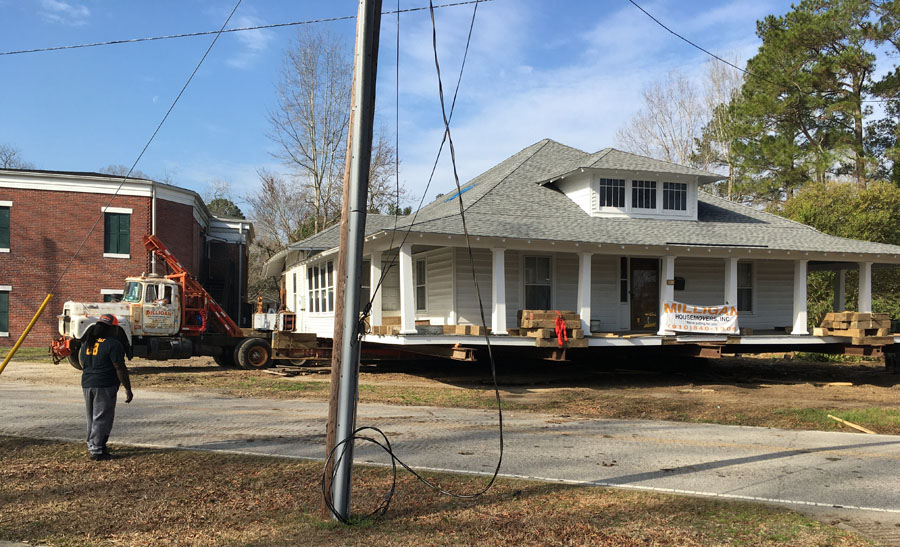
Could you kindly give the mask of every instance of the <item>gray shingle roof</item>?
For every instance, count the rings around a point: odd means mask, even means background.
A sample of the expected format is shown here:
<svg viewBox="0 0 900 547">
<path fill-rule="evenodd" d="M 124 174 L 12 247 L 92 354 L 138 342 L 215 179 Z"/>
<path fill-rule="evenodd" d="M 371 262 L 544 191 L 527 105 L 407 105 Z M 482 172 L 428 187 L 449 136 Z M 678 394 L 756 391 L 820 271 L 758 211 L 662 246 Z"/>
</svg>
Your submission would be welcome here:
<svg viewBox="0 0 900 547">
<path fill-rule="evenodd" d="M 774 250 L 876 254 L 900 255 L 900 247 L 829 236 L 810 227 L 784 218 L 700 192 L 697 221 L 592 217 L 553 185 L 545 183 L 582 167 L 679 173 L 718 180 L 721 176 L 611 149 L 591 154 L 545 139 L 522 150 L 463 185 L 461 197 L 456 191 L 438 198 L 414 215 L 399 218 L 398 229 L 407 229 L 412 222 L 415 233 L 463 234 L 459 210 L 460 196 L 464 205 L 468 230 L 473 236 L 627 245 L 653 245 L 680 244 L 700 246 L 761 246 Z M 333 236 L 323 233 L 294 245 L 325 244 L 338 245 L 337 232 Z M 367 222 L 367 235 L 377 231 L 377 223 Z M 392 229 L 393 217 L 391 223 L 382 225 L 385 230 Z"/>
<path fill-rule="evenodd" d="M 699 177 L 701 183 L 713 182 L 725 178 L 721 175 L 686 166 L 625 152 L 612 148 L 606 148 L 596 153 L 588 155 L 571 166 L 567 172 L 572 172 L 584 168 L 620 170 L 656 173 L 669 173 L 695 176 Z"/>
</svg>

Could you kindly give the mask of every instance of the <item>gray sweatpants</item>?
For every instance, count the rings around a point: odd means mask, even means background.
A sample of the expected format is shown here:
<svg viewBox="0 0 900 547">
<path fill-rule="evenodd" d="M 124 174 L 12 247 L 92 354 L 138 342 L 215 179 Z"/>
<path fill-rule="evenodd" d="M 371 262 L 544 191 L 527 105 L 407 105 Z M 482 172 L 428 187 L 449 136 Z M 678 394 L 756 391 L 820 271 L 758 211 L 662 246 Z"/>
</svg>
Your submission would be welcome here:
<svg viewBox="0 0 900 547">
<path fill-rule="evenodd" d="M 92 455 L 101 454 L 106 448 L 106 444 L 113 425 L 118 387 L 83 388 L 86 407 L 87 429 L 87 448 Z"/>
</svg>

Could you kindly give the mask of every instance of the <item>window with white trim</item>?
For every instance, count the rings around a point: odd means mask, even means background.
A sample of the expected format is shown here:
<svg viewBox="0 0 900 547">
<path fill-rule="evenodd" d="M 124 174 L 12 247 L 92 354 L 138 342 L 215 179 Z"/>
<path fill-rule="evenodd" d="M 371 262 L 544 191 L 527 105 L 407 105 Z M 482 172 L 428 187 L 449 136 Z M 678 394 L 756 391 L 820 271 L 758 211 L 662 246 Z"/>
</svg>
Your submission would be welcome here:
<svg viewBox="0 0 900 547">
<path fill-rule="evenodd" d="M 130 258 L 130 220 L 132 212 L 132 208 L 104 207 L 104 257 L 113 258 Z"/>
<path fill-rule="evenodd" d="M 552 309 L 551 300 L 552 288 L 551 273 L 552 269 L 551 262 L 551 258 L 547 256 L 526 256 L 524 259 L 524 279 L 525 301 L 525 309 L 549 310 Z"/>
<path fill-rule="evenodd" d="M 0 201 L 0 252 L 9 252 L 10 246 L 10 220 L 12 201 Z"/>
<path fill-rule="evenodd" d="M 625 180 L 621 179 L 613 179 L 601 178 L 599 181 L 598 194 L 600 207 L 612 207 L 625 208 Z"/>
<path fill-rule="evenodd" d="M 753 264 L 750 262 L 738 262 L 737 281 L 737 289 L 738 311 L 752 313 L 753 311 Z"/>
<path fill-rule="evenodd" d="M 415 261 L 415 299 L 416 311 L 425 311 L 427 308 L 426 273 L 426 259 L 421 259 Z"/>
<path fill-rule="evenodd" d="M 632 180 L 632 208 L 637 209 L 656 209 L 656 181 L 638 180 Z"/>
<path fill-rule="evenodd" d="M 663 210 L 685 211 L 687 208 L 687 183 L 663 182 Z"/>
<path fill-rule="evenodd" d="M 308 288 L 308 311 L 316 313 L 326 313 L 334 311 L 333 263 L 334 262 L 330 261 L 325 264 L 309 267 L 307 268 Z"/>
<path fill-rule="evenodd" d="M 9 337 L 9 294 L 11 290 L 11 286 L 0 285 L 0 337 Z"/>
</svg>

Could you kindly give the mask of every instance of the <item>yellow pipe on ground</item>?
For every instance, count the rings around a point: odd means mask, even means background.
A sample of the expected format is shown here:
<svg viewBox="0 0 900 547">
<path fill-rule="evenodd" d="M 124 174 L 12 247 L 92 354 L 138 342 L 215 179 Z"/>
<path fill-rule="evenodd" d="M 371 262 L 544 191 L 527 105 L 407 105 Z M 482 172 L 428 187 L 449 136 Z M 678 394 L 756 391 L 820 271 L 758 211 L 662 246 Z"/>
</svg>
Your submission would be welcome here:
<svg viewBox="0 0 900 547">
<path fill-rule="evenodd" d="M 47 295 L 43 302 L 30 322 L 8 354 L 0 365 L 0 375 L 15 354 L 47 306 L 53 295 L 52 293 Z"/>
</svg>

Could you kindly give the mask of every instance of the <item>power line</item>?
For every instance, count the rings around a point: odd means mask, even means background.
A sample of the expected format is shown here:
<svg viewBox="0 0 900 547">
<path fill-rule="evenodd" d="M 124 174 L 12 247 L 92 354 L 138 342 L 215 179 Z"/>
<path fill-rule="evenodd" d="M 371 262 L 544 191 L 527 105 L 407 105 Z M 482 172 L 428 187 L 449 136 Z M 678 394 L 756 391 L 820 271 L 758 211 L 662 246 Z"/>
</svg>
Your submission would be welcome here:
<svg viewBox="0 0 900 547">
<path fill-rule="evenodd" d="M 101 213 L 80 244 L 49 292 L 53 293 L 81 251 L 93 232 L 104 217 L 104 212 L 112 203 L 125 183 L 128 179 L 145 153 L 197 72 L 205 60 L 226 26 L 240 5 L 243 0 L 237 0 L 236 4 L 208 47 L 185 83 L 150 137 L 115 191 L 107 202 L 107 206 L 101 209 Z"/>
<path fill-rule="evenodd" d="M 782 85 L 775 82 L 730 62 L 711 52 L 670 28 L 638 4 L 633 0 L 627 0 L 633 5 L 658 25 L 673 35 L 697 49 L 703 52 L 713 58 L 743 73 L 776 86 Z M 879 103 L 888 102 L 892 99 L 864 99 L 860 102 L 871 103 Z"/>
<path fill-rule="evenodd" d="M 47 52 L 95 47 L 127 44 L 172 39 L 204 36 L 208 35 L 269 29 L 332 22 L 356 19 L 355 15 L 350 16 L 342 16 L 272 24 L 251 26 L 229 29 L 218 30 L 126 39 L 89 43 L 77 44 L 0 52 L 0 56 Z M 435 8 L 446 8 L 486 2 L 493 0 L 465 0 L 461 1 L 436 5 Z M 383 15 L 390 15 L 428 10 L 429 6 L 401 9 L 393 11 L 383 12 Z"/>
</svg>

